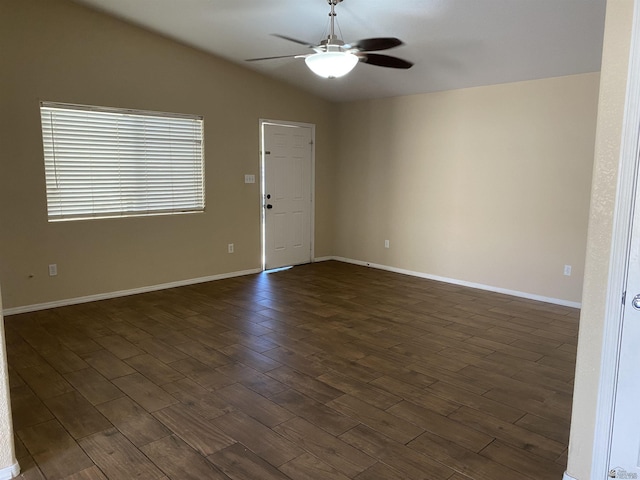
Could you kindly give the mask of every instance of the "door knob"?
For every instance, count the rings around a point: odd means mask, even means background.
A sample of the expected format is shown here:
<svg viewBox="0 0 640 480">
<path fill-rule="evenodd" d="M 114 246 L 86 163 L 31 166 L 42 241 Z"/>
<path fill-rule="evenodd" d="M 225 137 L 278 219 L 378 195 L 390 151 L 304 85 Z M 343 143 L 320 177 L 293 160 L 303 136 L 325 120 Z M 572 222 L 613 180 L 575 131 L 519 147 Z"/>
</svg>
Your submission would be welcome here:
<svg viewBox="0 0 640 480">
<path fill-rule="evenodd" d="M 635 309 L 640 310 L 640 294 L 639 294 L 635 296 L 632 301 L 632 305 Z"/>
</svg>

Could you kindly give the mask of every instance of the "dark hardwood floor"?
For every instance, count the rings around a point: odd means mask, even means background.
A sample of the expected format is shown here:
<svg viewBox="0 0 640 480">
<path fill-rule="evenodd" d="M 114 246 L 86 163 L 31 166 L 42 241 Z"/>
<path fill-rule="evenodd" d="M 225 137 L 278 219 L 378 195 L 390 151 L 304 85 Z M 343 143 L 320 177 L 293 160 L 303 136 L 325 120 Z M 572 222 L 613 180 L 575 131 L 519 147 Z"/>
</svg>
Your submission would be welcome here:
<svg viewBox="0 0 640 480">
<path fill-rule="evenodd" d="M 25 479 L 124 479 L 371 480 L 438 479 L 462 480 L 561 479 L 566 461 L 578 319 L 578 310 L 335 262 L 325 262 L 281 271 L 14 316 L 5 319 L 17 454 Z"/>
</svg>

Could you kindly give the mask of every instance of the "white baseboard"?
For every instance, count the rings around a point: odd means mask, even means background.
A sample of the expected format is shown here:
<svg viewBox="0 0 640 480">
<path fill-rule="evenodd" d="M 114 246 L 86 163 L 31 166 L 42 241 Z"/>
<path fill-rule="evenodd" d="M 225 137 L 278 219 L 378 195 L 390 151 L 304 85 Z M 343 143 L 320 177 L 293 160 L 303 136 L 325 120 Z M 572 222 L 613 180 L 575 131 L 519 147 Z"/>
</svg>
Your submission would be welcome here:
<svg viewBox="0 0 640 480">
<path fill-rule="evenodd" d="M 578 480 L 576 479 L 568 474 L 569 473 L 565 472 L 562 480 Z"/>
<path fill-rule="evenodd" d="M 233 272 L 149 286 L 67 299 L 4 309 L 2 313 L 6 316 L 96 301 L 179 287 L 229 278 L 259 273 L 263 270 L 259 268 Z M 320 262 L 334 260 L 413 276 L 473 288 L 554 304 L 576 308 L 581 308 L 581 303 L 574 302 L 491 286 L 444 277 L 378 264 L 336 256 L 314 257 L 313 262 Z"/>
<path fill-rule="evenodd" d="M 56 301 L 4 309 L 2 314 L 6 316 L 72 305 L 126 296 L 179 287 L 218 280 L 259 273 L 263 270 L 261 268 L 247 270 L 227 273 L 161 284 L 118 291 L 73 298 Z"/>
<path fill-rule="evenodd" d="M 4 468 L 0 469 L 0 480 L 10 480 L 18 477 L 20 473 L 20 467 L 18 463 L 14 463 L 14 464 Z"/>
<path fill-rule="evenodd" d="M 314 260 L 319 261 L 334 260 L 398 273 L 452 284 L 494 292 L 553 304 L 575 308 L 581 308 L 581 303 L 543 296 L 481 284 L 439 276 L 378 264 L 341 257 L 323 257 L 319 259 Z"/>
</svg>

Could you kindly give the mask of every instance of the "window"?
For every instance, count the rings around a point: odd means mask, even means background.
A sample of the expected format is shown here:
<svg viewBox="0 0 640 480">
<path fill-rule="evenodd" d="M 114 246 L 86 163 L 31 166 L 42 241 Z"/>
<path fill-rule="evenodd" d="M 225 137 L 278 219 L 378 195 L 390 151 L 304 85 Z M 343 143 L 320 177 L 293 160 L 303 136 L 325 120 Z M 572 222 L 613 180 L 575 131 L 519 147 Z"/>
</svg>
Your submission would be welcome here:
<svg viewBox="0 0 640 480">
<path fill-rule="evenodd" d="M 195 212 L 204 211 L 203 117 L 195 116 L 40 102 L 45 164 L 48 216 L 49 221 L 124 216 Z"/>
</svg>

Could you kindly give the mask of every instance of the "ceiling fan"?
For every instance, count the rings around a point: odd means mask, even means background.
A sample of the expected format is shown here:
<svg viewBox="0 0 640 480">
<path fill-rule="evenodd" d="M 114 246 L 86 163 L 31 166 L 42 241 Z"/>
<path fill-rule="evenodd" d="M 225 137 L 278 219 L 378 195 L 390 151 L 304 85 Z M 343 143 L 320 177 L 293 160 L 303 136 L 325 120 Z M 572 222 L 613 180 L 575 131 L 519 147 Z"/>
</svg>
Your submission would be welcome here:
<svg viewBox="0 0 640 480">
<path fill-rule="evenodd" d="M 257 61 L 286 58 L 304 58 L 307 65 L 314 73 L 325 78 L 336 78 L 346 75 L 360 62 L 377 66 L 400 69 L 410 69 L 414 64 L 400 58 L 371 52 L 385 50 L 400 46 L 404 43 L 395 37 L 382 37 L 365 39 L 350 43 L 345 43 L 335 35 L 335 20 L 336 16 L 335 7 L 344 0 L 327 0 L 331 8 L 330 15 L 330 32 L 327 38 L 321 41 L 318 45 L 279 34 L 272 34 L 277 37 L 300 44 L 312 49 L 315 53 L 296 55 L 287 55 L 247 59 L 246 61 Z"/>
</svg>

